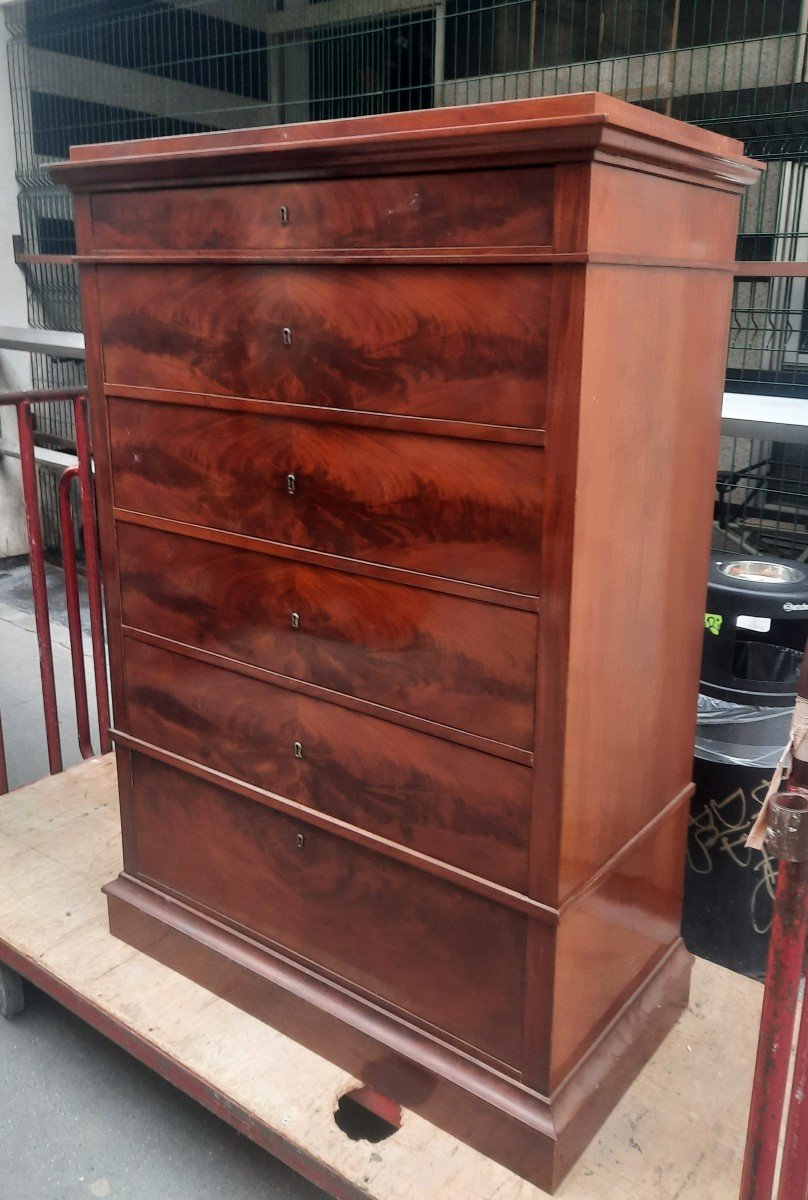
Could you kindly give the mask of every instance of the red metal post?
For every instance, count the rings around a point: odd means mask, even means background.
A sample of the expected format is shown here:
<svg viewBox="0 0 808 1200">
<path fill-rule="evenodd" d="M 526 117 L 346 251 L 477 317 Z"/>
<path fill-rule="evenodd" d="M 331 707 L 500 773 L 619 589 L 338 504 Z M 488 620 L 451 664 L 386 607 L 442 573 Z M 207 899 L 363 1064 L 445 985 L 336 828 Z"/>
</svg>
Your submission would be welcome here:
<svg viewBox="0 0 808 1200">
<path fill-rule="evenodd" d="M 778 1200 L 806 1200 L 808 1196 L 808 1001 L 804 996 L 803 1001 L 787 1124 L 784 1144 L 778 1195 Z"/>
<path fill-rule="evenodd" d="M 97 530 L 90 439 L 85 395 L 74 399 L 75 433 L 79 470 L 85 552 L 94 672 L 101 753 L 107 753 L 111 747 L 109 732 L 110 723 L 103 610 L 100 574 L 100 557 Z"/>
<path fill-rule="evenodd" d="M 50 773 L 55 774 L 62 770 L 62 761 L 47 589 L 38 498 L 32 415 L 29 402 L 18 403 L 18 422 L 23 492 L 24 496 L 30 565 L 35 611 L 46 734 Z"/>
<path fill-rule="evenodd" d="M 73 483 L 79 476 L 79 467 L 69 467 L 63 471 L 58 484 L 58 502 L 64 576 L 75 701 L 79 749 L 85 759 L 93 756 L 90 727 L 81 621 L 81 614 L 73 523 L 70 496 Z"/>
<path fill-rule="evenodd" d="M 808 827 L 808 791 L 780 793 L 772 799 L 767 846 L 772 854 L 780 859 L 768 958 L 766 979 L 740 1196 L 740 1200 L 771 1200 L 797 1002 L 805 955 L 808 902 L 808 861 L 794 861 L 787 839 L 796 832 L 805 844 Z M 803 844 L 796 853 L 808 857 Z M 806 1200 L 803 1193 L 792 1200 Z"/>
</svg>

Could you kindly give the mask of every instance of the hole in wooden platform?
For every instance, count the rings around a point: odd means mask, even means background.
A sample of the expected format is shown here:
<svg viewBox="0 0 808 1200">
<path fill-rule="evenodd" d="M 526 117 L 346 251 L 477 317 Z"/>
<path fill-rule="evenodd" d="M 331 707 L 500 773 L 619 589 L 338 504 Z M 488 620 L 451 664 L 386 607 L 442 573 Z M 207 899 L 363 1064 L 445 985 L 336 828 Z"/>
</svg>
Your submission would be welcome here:
<svg viewBox="0 0 808 1200">
<path fill-rule="evenodd" d="M 339 1098 L 334 1117 L 336 1125 L 349 1139 L 357 1141 L 362 1140 L 372 1143 L 378 1143 L 388 1138 L 400 1128 L 401 1120 L 401 1111 L 399 1106 L 389 1098 L 371 1088 L 356 1088 Z"/>
</svg>

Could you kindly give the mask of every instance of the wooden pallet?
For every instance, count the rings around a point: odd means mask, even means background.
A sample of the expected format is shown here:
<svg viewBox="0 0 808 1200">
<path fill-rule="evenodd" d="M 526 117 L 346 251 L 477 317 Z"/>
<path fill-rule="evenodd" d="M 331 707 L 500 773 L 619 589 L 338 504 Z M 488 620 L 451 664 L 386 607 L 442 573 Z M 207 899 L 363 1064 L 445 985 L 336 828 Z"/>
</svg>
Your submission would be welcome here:
<svg viewBox="0 0 808 1200">
<path fill-rule="evenodd" d="M 335 1125 L 333 1115 L 338 1099 L 358 1083 L 345 1072 L 182 977 L 109 936 L 101 886 L 120 870 L 118 814 L 114 763 L 109 755 L 0 797 L 0 960 L 334 1197 L 391 1200 L 539 1200 L 546 1195 L 409 1112 L 398 1131 L 383 1142 L 350 1141 Z M 612 1115 L 556 1195 L 565 1200 L 736 1200 L 762 990 L 760 985 L 699 960 L 694 971 L 692 1005 Z"/>
</svg>

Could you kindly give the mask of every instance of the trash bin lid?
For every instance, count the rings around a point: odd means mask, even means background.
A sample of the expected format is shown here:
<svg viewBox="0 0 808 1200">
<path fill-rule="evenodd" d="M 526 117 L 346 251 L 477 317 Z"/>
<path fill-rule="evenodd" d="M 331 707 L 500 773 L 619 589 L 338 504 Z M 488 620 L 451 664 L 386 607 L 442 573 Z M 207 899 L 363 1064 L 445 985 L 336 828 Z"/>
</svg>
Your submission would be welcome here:
<svg viewBox="0 0 808 1200">
<path fill-rule="evenodd" d="M 730 578 L 763 584 L 796 584 L 801 582 L 807 577 L 805 572 L 790 564 L 781 561 L 751 560 L 733 560 L 719 563 L 718 570 L 721 574 Z"/>
</svg>

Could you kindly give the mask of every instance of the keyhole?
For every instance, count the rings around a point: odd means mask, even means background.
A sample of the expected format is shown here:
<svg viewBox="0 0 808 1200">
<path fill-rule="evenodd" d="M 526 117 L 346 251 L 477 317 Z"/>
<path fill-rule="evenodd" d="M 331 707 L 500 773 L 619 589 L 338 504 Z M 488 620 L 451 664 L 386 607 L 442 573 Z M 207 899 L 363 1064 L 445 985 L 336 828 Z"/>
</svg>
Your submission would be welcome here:
<svg viewBox="0 0 808 1200">
<path fill-rule="evenodd" d="M 303 848 L 305 844 L 305 835 L 299 832 L 296 836 L 296 841 L 298 848 Z"/>
<path fill-rule="evenodd" d="M 283 205 L 284 206 L 280 206 L 279 213 L 280 225 L 287 225 L 289 222 L 289 214 L 287 206 Z"/>
<path fill-rule="evenodd" d="M 288 327 L 284 327 L 282 330 L 282 340 L 285 345 L 292 345 L 292 330 Z"/>
<path fill-rule="evenodd" d="M 290 496 L 294 495 L 296 490 L 296 476 L 292 473 L 288 473 L 286 479 L 287 492 Z"/>
<path fill-rule="evenodd" d="M 302 743 L 297 740 L 294 744 L 294 754 L 297 759 L 303 759 L 303 750 Z"/>
<path fill-rule="evenodd" d="M 299 613 L 293 612 L 291 616 L 291 624 L 293 629 L 298 629 L 300 622 Z"/>
</svg>

